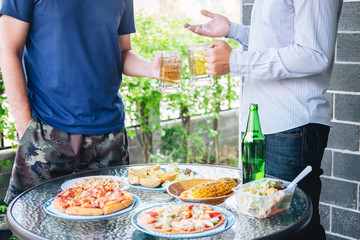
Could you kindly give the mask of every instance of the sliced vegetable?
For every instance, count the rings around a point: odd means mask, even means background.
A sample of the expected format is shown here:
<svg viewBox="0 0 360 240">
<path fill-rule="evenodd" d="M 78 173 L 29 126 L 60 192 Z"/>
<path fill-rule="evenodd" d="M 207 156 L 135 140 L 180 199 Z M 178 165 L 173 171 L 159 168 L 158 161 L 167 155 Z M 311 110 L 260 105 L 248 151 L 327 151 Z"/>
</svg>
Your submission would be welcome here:
<svg viewBox="0 0 360 240">
<path fill-rule="evenodd" d="M 151 216 L 151 217 L 155 217 L 159 215 L 157 212 L 149 211 L 148 212 L 144 212 L 147 214 Z"/>
<path fill-rule="evenodd" d="M 187 209 L 189 211 L 191 211 L 193 209 L 194 205 L 192 204 L 188 206 Z"/>
<path fill-rule="evenodd" d="M 222 214 L 221 212 L 215 211 L 213 212 L 209 212 L 210 217 L 212 218 Z"/>
</svg>

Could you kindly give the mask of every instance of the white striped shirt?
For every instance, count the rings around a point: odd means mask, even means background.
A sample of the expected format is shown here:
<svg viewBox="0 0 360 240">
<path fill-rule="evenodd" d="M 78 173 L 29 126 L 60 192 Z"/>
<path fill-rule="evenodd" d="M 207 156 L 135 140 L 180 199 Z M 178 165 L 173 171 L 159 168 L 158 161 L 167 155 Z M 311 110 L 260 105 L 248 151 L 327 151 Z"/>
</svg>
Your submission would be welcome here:
<svg viewBox="0 0 360 240">
<path fill-rule="evenodd" d="M 245 80 L 241 105 L 241 131 L 245 130 L 250 103 L 257 103 L 259 107 L 259 113 L 262 132 L 268 134 L 284 131 L 310 123 L 318 123 L 330 126 L 330 107 L 324 96 L 329 84 L 334 62 L 334 52 L 338 22 L 343 0 L 255 0 L 253 7 L 250 26 L 231 23 L 231 31 L 228 37 L 235 40 L 248 47 L 248 51 L 233 50 L 230 57 L 230 71 L 232 76 L 245 76 Z"/>
</svg>

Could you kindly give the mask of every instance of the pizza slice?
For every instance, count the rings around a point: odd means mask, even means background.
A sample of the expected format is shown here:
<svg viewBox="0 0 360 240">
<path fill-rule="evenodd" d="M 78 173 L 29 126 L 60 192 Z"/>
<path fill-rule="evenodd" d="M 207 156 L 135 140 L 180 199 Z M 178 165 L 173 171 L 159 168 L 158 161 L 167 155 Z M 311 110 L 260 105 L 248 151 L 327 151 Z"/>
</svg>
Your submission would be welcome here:
<svg viewBox="0 0 360 240">
<path fill-rule="evenodd" d="M 76 187 L 71 188 L 64 191 L 59 194 L 54 198 L 53 203 L 54 207 L 64 213 L 71 215 L 76 215 L 93 216 L 109 214 L 116 212 L 128 207 L 133 203 L 134 199 L 133 195 L 125 191 L 118 189 L 113 189 L 108 186 L 100 185 L 100 186 L 88 188 Z"/>
</svg>

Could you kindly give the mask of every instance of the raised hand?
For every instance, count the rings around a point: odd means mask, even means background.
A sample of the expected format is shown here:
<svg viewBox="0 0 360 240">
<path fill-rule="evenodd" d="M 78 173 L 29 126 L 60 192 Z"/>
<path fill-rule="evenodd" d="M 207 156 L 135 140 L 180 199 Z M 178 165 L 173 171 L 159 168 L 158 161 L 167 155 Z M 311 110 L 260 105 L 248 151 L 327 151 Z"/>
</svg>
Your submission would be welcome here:
<svg viewBox="0 0 360 240">
<path fill-rule="evenodd" d="M 211 37 L 224 37 L 229 35 L 230 31 L 230 23 L 228 19 L 222 15 L 216 14 L 206 10 L 201 10 L 201 14 L 212 19 L 208 22 L 203 24 L 195 25 L 191 25 L 187 23 L 184 24 L 184 28 L 185 28 L 199 35 Z"/>
</svg>

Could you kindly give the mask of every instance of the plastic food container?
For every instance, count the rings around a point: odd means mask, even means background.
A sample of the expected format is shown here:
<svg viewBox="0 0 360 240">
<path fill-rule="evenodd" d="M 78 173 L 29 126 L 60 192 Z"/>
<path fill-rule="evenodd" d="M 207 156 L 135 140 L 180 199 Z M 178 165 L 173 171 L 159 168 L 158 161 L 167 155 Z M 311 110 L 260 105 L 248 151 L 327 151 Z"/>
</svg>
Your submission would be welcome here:
<svg viewBox="0 0 360 240">
<path fill-rule="evenodd" d="M 265 218 L 282 211 L 287 209 L 291 202 L 296 185 L 290 189 L 284 188 L 291 183 L 286 181 L 270 178 L 265 178 L 257 180 L 241 185 L 240 185 L 233 189 L 235 193 L 235 195 L 238 205 L 239 210 L 241 213 L 253 216 L 257 218 Z M 275 187 L 269 187 L 269 183 L 274 185 L 274 180 L 276 183 Z M 269 190 L 269 188 L 273 188 L 278 189 L 275 193 L 275 189 Z"/>
</svg>

